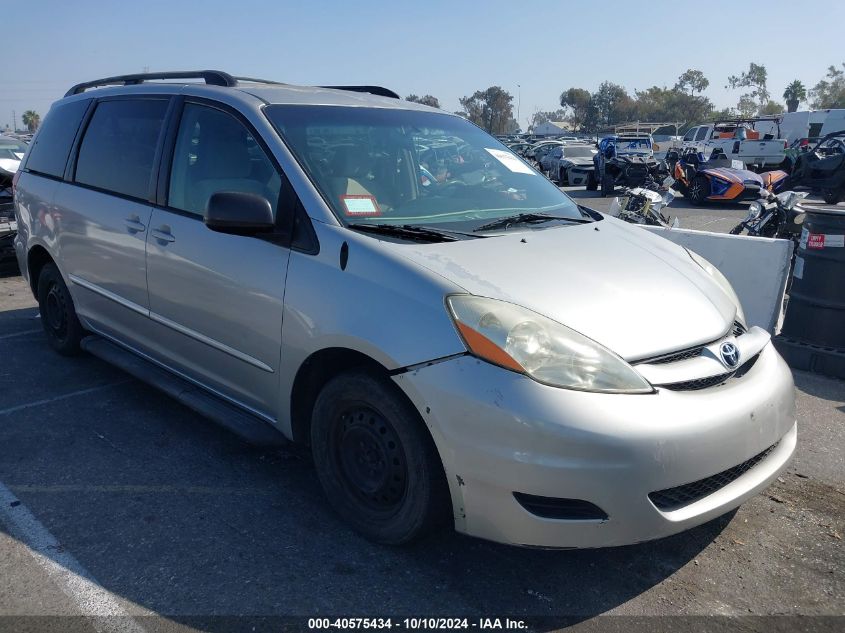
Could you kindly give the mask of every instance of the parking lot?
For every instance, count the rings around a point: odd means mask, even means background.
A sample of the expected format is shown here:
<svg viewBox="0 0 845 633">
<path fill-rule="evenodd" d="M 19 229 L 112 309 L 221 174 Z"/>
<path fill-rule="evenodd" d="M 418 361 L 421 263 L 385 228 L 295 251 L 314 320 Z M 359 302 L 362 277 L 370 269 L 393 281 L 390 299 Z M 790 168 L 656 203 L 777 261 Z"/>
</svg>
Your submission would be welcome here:
<svg viewBox="0 0 845 633">
<path fill-rule="evenodd" d="M 254 629 L 286 622 L 255 618 L 278 616 L 417 616 L 506 617 L 526 619 L 538 630 L 576 623 L 588 628 L 597 616 L 755 616 L 778 615 L 829 616 L 845 614 L 845 456 L 845 382 L 796 371 L 799 443 L 796 459 L 772 487 L 734 512 L 693 530 L 657 542 L 605 550 L 543 551 L 500 546 L 447 532 L 408 548 L 381 547 L 359 538 L 333 514 L 323 498 L 308 452 L 293 447 L 269 450 L 251 447 L 151 388 L 89 356 L 62 358 L 50 351 L 42 335 L 35 302 L 21 277 L 0 278 L 0 346 L 5 400 L 0 407 L 0 529 L 0 612 L 9 616 L 40 616 L 44 619 L 15 621 L 14 630 L 48 628 L 50 615 L 110 615 L 96 624 L 101 630 Z M 746 213 L 743 205 L 693 208 L 680 199 L 669 208 L 685 228 L 726 231 Z M 743 618 L 743 630 L 792 630 L 809 620 Z M 587 205 L 603 211 L 609 201 L 581 189 L 569 192 Z M 673 620 L 675 629 L 711 627 L 714 621 Z M 840 619 L 813 618 L 814 630 L 835 630 Z M 628 628 L 638 624 L 649 629 L 655 620 L 604 620 Z M 65 631 L 71 622 L 88 631 L 91 620 L 51 621 Z M 240 614 L 241 618 L 214 619 L 217 614 Z"/>
</svg>

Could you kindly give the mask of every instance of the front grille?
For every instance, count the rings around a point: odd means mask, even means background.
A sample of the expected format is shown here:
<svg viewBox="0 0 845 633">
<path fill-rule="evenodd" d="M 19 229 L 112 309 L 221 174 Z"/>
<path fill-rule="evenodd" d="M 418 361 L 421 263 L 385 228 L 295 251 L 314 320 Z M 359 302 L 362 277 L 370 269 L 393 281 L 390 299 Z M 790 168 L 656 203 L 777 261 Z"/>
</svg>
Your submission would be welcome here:
<svg viewBox="0 0 845 633">
<path fill-rule="evenodd" d="M 686 381 L 657 385 L 662 388 L 677 391 L 685 391 L 700 390 L 722 385 L 726 383 L 732 378 L 738 378 L 744 376 L 754 365 L 759 357 L 759 353 L 753 357 L 749 359 L 734 371 L 724 373 L 713 376 Z"/>
<path fill-rule="evenodd" d="M 649 364 L 665 364 L 672 363 L 700 356 L 704 348 L 702 345 L 695 347 L 683 350 L 663 356 L 643 361 Z"/>
<path fill-rule="evenodd" d="M 667 364 L 689 359 L 699 357 L 707 346 L 716 342 L 716 340 L 708 344 L 697 346 L 681 350 L 664 355 L 637 361 L 636 364 Z M 735 337 L 738 337 L 746 333 L 745 327 L 735 320 L 729 333 Z"/>
<path fill-rule="evenodd" d="M 704 498 L 736 480 L 763 460 L 777 447 L 777 442 L 757 455 L 738 465 L 719 473 L 697 481 L 680 486 L 650 493 L 649 498 L 660 511 L 674 511 Z"/>
</svg>

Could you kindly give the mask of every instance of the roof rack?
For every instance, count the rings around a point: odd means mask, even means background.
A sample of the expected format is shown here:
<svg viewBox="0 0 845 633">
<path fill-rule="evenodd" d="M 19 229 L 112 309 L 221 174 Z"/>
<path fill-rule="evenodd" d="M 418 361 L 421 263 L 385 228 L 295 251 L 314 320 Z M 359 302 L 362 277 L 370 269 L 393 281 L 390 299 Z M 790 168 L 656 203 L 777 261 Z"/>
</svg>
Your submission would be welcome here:
<svg viewBox="0 0 845 633">
<path fill-rule="evenodd" d="M 235 77 L 225 72 L 217 70 L 200 70 L 198 71 L 177 71 L 120 75 L 76 84 L 66 92 L 65 97 L 80 94 L 90 88 L 114 85 L 137 85 L 150 80 L 185 79 L 203 79 L 207 85 L 230 87 L 236 87 L 239 81 L 275 85 L 286 85 L 280 82 L 268 80 L 244 77 Z M 401 98 L 396 92 L 380 86 L 363 85 L 359 86 L 352 85 L 348 86 L 319 86 L 324 88 L 365 93 L 397 99 Z"/>
<path fill-rule="evenodd" d="M 321 86 L 319 87 L 330 89 L 350 91 L 370 94 L 397 99 L 402 99 L 396 92 L 380 86 L 366 85 L 357 86 L 353 85 L 348 86 Z"/>
<path fill-rule="evenodd" d="M 216 70 L 201 70 L 199 71 L 186 71 L 128 74 L 99 79 L 74 85 L 65 95 L 66 97 L 82 93 L 87 89 L 97 87 L 112 85 L 136 85 L 148 80 L 169 79 L 203 79 L 209 85 L 233 87 L 237 85 L 237 79 L 225 72 Z"/>
</svg>

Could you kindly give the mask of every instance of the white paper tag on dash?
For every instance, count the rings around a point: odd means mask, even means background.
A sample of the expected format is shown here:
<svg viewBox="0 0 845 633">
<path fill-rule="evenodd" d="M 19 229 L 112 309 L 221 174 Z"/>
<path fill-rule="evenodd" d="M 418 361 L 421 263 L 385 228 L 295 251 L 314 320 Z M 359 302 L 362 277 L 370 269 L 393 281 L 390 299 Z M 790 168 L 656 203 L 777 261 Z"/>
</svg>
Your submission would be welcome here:
<svg viewBox="0 0 845 633">
<path fill-rule="evenodd" d="M 801 257 L 796 257 L 796 259 L 793 273 L 793 277 L 797 279 L 803 279 L 804 259 Z"/>
<path fill-rule="evenodd" d="M 517 157 L 509 152 L 490 148 L 485 148 L 486 151 L 512 172 L 533 175 L 537 175 L 537 172 L 530 167 Z"/>
</svg>

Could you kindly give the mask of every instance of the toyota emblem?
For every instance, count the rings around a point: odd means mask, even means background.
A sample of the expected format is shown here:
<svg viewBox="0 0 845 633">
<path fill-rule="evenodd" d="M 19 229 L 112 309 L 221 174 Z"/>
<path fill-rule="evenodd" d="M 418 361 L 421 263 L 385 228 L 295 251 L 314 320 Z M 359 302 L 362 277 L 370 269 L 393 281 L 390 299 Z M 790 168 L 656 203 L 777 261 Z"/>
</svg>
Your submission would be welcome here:
<svg viewBox="0 0 845 633">
<path fill-rule="evenodd" d="M 720 348 L 720 354 L 722 361 L 726 367 L 733 369 L 739 364 L 740 354 L 739 350 L 736 345 L 730 342 L 723 342 Z"/>
</svg>

